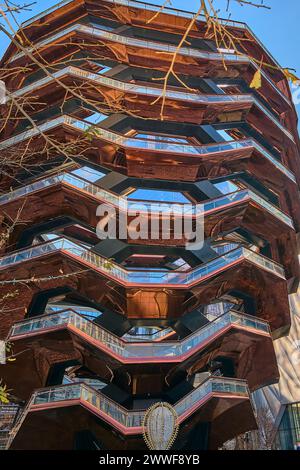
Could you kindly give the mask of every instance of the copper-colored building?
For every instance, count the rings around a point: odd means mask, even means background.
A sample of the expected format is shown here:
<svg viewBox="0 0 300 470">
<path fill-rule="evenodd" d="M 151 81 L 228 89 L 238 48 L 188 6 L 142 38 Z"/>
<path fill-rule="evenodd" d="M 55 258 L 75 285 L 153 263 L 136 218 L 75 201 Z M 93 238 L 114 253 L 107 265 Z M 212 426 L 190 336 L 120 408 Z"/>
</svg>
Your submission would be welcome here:
<svg viewBox="0 0 300 470">
<path fill-rule="evenodd" d="M 288 295 L 297 291 L 299 278 L 296 238 L 300 228 L 298 187 L 300 176 L 297 118 L 286 78 L 274 60 L 245 24 L 233 22 L 225 23 L 237 39 L 239 51 L 219 49 L 214 40 L 205 36 L 205 23 L 198 18 L 191 30 L 188 42 L 178 52 L 173 72 L 164 95 L 162 78 L 192 15 L 168 8 L 156 15 L 158 7 L 129 0 L 68 0 L 26 22 L 1 61 L 9 72 L 6 84 L 10 99 L 0 110 L 3 121 L 15 106 L 14 118 L 9 118 L 1 137 L 0 148 L 4 161 L 16 163 L 2 176 L 0 198 L 2 231 L 8 238 L 0 257 L 0 296 L 4 301 L 0 325 L 0 338 L 12 343 L 16 360 L 0 367 L 0 374 L 20 408 L 16 417 L 9 407 L 10 433 L 6 424 L 1 445 L 11 449 L 144 449 L 143 418 L 150 405 L 161 400 L 173 405 L 178 415 L 179 433 L 173 447 L 186 450 L 215 449 L 234 436 L 257 427 L 249 393 L 278 381 L 278 369 L 272 341 L 289 333 L 290 319 Z M 129 233 L 125 238 L 101 240 L 97 235 L 97 207 L 104 202 L 116 210 L 119 226 L 128 207 L 125 201 L 152 209 L 143 215 L 146 221 L 157 219 L 159 237 L 133 240 Z M 162 205 L 203 204 L 205 241 L 201 248 L 186 249 L 186 239 L 173 236 L 177 214 L 173 213 L 169 239 L 164 237 Z M 262 85 L 257 91 L 249 86 L 262 61 Z"/>
</svg>

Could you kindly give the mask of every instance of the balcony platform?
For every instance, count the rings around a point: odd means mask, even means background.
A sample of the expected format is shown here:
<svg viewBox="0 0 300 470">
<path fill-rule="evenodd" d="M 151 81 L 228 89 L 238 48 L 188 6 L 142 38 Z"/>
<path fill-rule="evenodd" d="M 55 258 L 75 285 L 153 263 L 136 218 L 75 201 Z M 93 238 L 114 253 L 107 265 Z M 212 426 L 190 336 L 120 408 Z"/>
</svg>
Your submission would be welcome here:
<svg viewBox="0 0 300 470">
<path fill-rule="evenodd" d="M 15 228 L 10 240 L 11 244 L 17 242 L 18 238 L 24 229 L 31 227 L 47 219 L 52 219 L 61 216 L 70 216 L 84 224 L 96 227 L 100 219 L 96 214 L 97 206 L 102 203 L 111 205 L 116 209 L 119 221 L 119 213 L 127 214 L 126 209 L 130 207 L 130 201 L 126 200 L 117 194 L 103 189 L 99 186 L 70 173 L 62 173 L 62 174 L 39 180 L 0 197 L 0 211 L 13 219 L 17 216 L 20 203 L 22 203 L 22 218 L 25 222 Z M 280 260 L 286 270 L 287 279 L 298 278 L 299 274 L 298 259 L 296 255 L 296 235 L 291 218 L 286 214 L 270 203 L 250 190 L 243 190 L 203 202 L 204 232 L 205 238 L 212 237 L 217 233 L 231 231 L 239 227 L 244 228 L 257 236 L 274 244 L 275 252 L 277 244 L 284 247 Z M 171 225 L 171 231 L 170 240 L 165 241 L 160 230 L 157 240 L 132 240 L 128 237 L 127 243 L 184 247 L 186 243 L 185 238 L 179 239 L 174 238 Z M 168 213 L 167 209 L 158 203 L 151 204 L 144 201 L 132 201 L 133 207 L 151 211 L 144 215 L 146 221 L 150 216 L 162 220 L 164 212 Z M 196 220 L 195 207 L 191 207 L 191 218 Z M 127 218 L 129 223 L 135 217 L 131 216 Z M 176 219 L 175 212 L 172 220 Z M 157 208 L 157 215 L 153 212 Z"/>
<path fill-rule="evenodd" d="M 112 448 L 122 450 L 145 449 L 145 444 L 141 435 L 143 431 L 142 422 L 145 411 L 129 411 L 85 385 L 76 384 L 41 390 L 34 393 L 13 432 L 9 444 L 10 449 L 56 450 L 72 448 L 71 442 L 74 437 L 74 432 L 83 429 L 90 429 L 104 445 L 108 449 Z M 212 430 L 212 436 L 209 447 L 214 448 L 222 444 L 221 440 L 230 438 L 246 429 L 256 429 L 256 424 L 247 388 L 245 381 L 237 381 L 233 379 L 212 378 L 205 382 L 188 395 L 174 405 L 179 417 L 179 424 L 183 434 L 178 436 L 178 445 L 180 446 L 181 439 L 200 422 L 211 422 Z M 231 418 L 233 424 L 220 436 L 218 429 L 223 430 L 220 423 Z M 28 443 L 28 433 L 32 437 Z M 111 433 L 111 426 L 114 430 L 114 434 Z"/>
<path fill-rule="evenodd" d="M 85 366 L 94 371 L 105 381 L 107 377 L 107 370 L 104 364 L 121 377 L 128 371 L 135 380 L 135 393 L 147 394 L 147 385 L 141 376 L 141 370 L 155 381 L 155 389 L 161 393 L 165 387 L 164 377 L 168 377 L 168 383 L 175 386 L 183 372 L 195 374 L 206 366 L 207 362 L 221 356 L 233 359 L 236 365 L 236 378 L 246 378 L 251 390 L 277 382 L 278 372 L 272 339 L 267 323 L 257 318 L 233 312 L 228 313 L 203 327 L 182 340 L 155 342 L 127 342 L 73 311 L 67 311 L 59 313 L 41 316 L 19 322 L 14 325 L 6 339 L 14 344 L 14 353 L 18 354 L 22 351 L 29 351 L 26 355 L 19 354 L 18 364 L 11 364 L 9 368 L 0 368 L 2 376 L 13 387 L 17 386 L 17 371 L 20 367 L 28 372 L 22 388 L 22 399 L 27 399 L 34 389 L 41 387 L 46 381 L 50 366 L 62 360 L 60 344 L 65 344 L 65 360 L 72 360 L 82 356 Z M 47 358 L 48 366 L 44 367 L 42 357 Z M 37 356 L 41 357 L 39 363 L 34 360 Z M 132 383 L 129 390 L 133 393 Z"/>
<path fill-rule="evenodd" d="M 76 283 L 76 289 L 84 295 L 107 307 L 125 314 L 131 318 L 177 318 L 187 311 L 197 307 L 199 303 L 208 304 L 225 293 L 233 289 L 244 290 L 257 299 L 257 315 L 261 318 L 269 321 L 272 331 L 278 330 L 275 335 L 286 334 L 290 326 L 290 318 L 287 285 L 283 268 L 273 261 L 245 248 L 238 248 L 189 271 L 181 272 L 144 270 L 129 270 L 94 253 L 75 243 L 63 238 L 59 238 L 50 242 L 13 253 L 0 259 L 0 280 L 7 280 L 1 289 L 4 296 L 10 282 L 21 277 L 28 280 L 33 279 L 30 295 L 26 293 L 24 299 L 28 298 L 27 308 L 33 294 L 42 288 L 57 287 Z M 2 329 L 9 328 L 16 320 L 23 319 L 17 316 L 7 325 L 3 324 Z M 21 285 L 17 284 L 19 291 L 23 290 Z M 15 303 L 14 297 L 10 302 Z M 156 298 L 160 299 L 159 306 Z"/>
</svg>

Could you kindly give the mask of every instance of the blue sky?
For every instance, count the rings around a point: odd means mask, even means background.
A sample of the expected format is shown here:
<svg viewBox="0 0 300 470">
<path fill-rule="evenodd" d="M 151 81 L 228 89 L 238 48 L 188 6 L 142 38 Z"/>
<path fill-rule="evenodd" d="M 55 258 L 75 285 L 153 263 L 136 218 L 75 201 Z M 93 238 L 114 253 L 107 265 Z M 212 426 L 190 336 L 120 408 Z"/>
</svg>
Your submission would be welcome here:
<svg viewBox="0 0 300 470">
<path fill-rule="evenodd" d="M 298 49 L 300 41 L 299 27 L 300 9 L 300 2 L 296 0 L 265 0 L 265 3 L 271 6 L 271 10 L 259 9 L 248 6 L 241 7 L 235 0 L 231 0 L 230 10 L 232 14 L 233 19 L 246 22 L 253 30 L 282 66 L 295 68 L 300 76 L 300 55 Z M 47 8 L 56 4 L 57 0 L 43 0 L 32 6 L 30 11 L 17 15 L 18 21 L 23 21 Z M 172 0 L 172 6 L 176 8 L 195 11 L 199 4 L 197 0 Z M 215 5 L 219 7 L 224 16 L 229 16 L 226 12 L 227 0 L 215 0 Z M 0 50 L 1 56 L 7 45 L 5 38 L 1 37 Z M 154 1 L 148 0 L 148 3 L 160 4 L 164 1 Z M 255 0 L 259 3 L 262 0 Z"/>
</svg>

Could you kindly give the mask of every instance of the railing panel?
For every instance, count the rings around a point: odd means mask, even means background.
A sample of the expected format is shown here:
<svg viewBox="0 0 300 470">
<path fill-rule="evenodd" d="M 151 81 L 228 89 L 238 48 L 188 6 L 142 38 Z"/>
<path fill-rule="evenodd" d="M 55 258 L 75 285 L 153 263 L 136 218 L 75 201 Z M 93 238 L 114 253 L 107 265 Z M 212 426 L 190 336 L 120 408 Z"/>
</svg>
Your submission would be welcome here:
<svg viewBox="0 0 300 470">
<path fill-rule="evenodd" d="M 29 249 L 22 250 L 11 255 L 0 257 L 0 268 L 4 268 L 10 265 L 30 260 L 47 254 L 51 254 L 58 250 L 61 250 L 70 255 L 74 256 L 117 279 L 127 283 L 150 284 L 188 285 L 199 280 L 204 277 L 215 274 L 224 269 L 232 263 L 243 259 L 248 260 L 256 265 L 285 279 L 284 269 L 281 265 L 263 256 L 243 247 L 236 248 L 201 266 L 192 270 L 184 272 L 172 271 L 148 271 L 137 270 L 137 271 L 125 269 L 113 262 L 108 263 L 107 259 L 65 238 L 62 237 L 40 245 L 34 246 Z"/>
<path fill-rule="evenodd" d="M 125 341 L 101 327 L 92 321 L 85 318 L 73 311 L 69 310 L 47 315 L 37 318 L 28 319 L 14 325 L 8 337 L 13 339 L 16 336 L 53 328 L 53 327 L 71 324 L 78 330 L 97 340 L 114 353 L 125 359 L 160 358 L 161 360 L 179 357 L 188 353 L 193 349 L 202 344 L 208 339 L 230 325 L 240 325 L 246 328 L 250 328 L 259 332 L 270 333 L 268 322 L 231 311 L 227 312 L 188 336 L 185 339 L 176 341 L 152 342 L 140 344 L 139 342 L 134 343 Z"/>
<path fill-rule="evenodd" d="M 101 392 L 83 383 L 53 387 L 47 390 L 42 390 L 35 392 L 32 404 L 37 405 L 73 400 L 83 400 L 93 405 L 97 409 L 126 427 L 141 426 L 144 416 L 145 410 L 141 410 L 135 411 L 131 410 L 127 410 L 107 397 Z M 248 396 L 249 392 L 245 381 L 212 377 L 193 390 L 186 396 L 178 401 L 175 405 L 176 412 L 178 413 L 179 417 L 199 402 L 203 398 L 211 393 L 227 393 Z"/>
<path fill-rule="evenodd" d="M 161 142 L 159 149 L 155 142 L 145 139 L 137 139 L 125 137 L 97 127 L 100 130 L 96 137 L 105 139 L 118 145 L 125 145 L 131 148 L 151 150 L 156 151 L 166 151 L 174 153 L 182 153 L 193 156 L 204 155 L 242 148 L 253 147 L 259 152 L 263 154 L 267 159 L 289 178 L 295 182 L 295 176 L 278 160 L 252 139 L 243 141 L 236 141 L 222 144 L 203 146 L 197 146 L 178 144 L 165 142 Z M 25 132 L 12 137 L 0 143 L 0 149 L 4 149 L 40 134 L 42 132 L 46 132 L 60 125 L 66 124 L 85 132 L 90 130 L 91 128 L 95 129 L 96 127 L 87 122 L 64 115 L 42 124 Z"/>
</svg>

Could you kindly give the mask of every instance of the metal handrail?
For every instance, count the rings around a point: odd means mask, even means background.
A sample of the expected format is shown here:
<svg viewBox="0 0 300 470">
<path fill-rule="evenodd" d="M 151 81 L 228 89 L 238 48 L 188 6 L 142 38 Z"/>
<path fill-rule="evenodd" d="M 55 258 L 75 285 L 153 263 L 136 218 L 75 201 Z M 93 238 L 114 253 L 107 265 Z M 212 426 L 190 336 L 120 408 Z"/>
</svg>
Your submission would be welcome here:
<svg viewBox="0 0 300 470">
<path fill-rule="evenodd" d="M 263 49 L 276 65 L 280 68 L 280 65 L 270 52 L 266 48 L 260 40 L 246 23 L 230 19 L 229 18 L 225 19 L 219 18 L 220 23 L 224 25 L 246 30 L 253 36 Z M 106 0 L 106 1 L 114 4 L 125 5 L 152 11 L 159 12 L 161 11 L 161 5 L 150 4 L 141 1 L 129 0 Z M 74 0 L 64 0 L 53 6 L 34 16 L 26 21 L 22 23 L 22 27 L 28 26 L 32 22 L 44 16 L 60 7 L 73 1 Z M 177 16 L 191 19 L 195 16 L 195 12 L 188 11 L 168 6 L 164 6 L 164 12 Z M 205 15 L 200 15 L 199 20 L 206 21 Z M 285 96 L 283 97 L 287 100 Z"/>
<path fill-rule="evenodd" d="M 34 89 L 36 89 L 46 85 L 55 79 L 59 79 L 68 74 L 77 77 L 83 77 L 92 81 L 95 81 L 104 86 L 131 93 L 137 93 L 155 97 L 160 95 L 162 92 L 161 86 L 142 85 L 124 82 L 104 75 L 89 71 L 70 65 L 54 73 L 50 76 L 45 77 L 17 90 L 12 93 L 14 97 L 19 97 Z M 219 94 L 204 94 L 192 92 L 171 90 L 167 89 L 166 92 L 166 98 L 174 98 L 185 101 L 195 101 L 201 103 L 235 102 L 238 101 L 252 103 L 256 99 L 250 94 L 244 94 L 242 93 L 233 95 Z"/>
<path fill-rule="evenodd" d="M 172 98 L 196 101 L 200 103 L 237 103 L 235 102 L 251 103 L 256 106 L 283 132 L 294 142 L 295 141 L 293 136 L 274 114 L 253 95 L 249 94 L 229 95 L 223 94 L 219 95 L 215 94 L 211 95 L 190 93 L 189 99 L 188 97 L 189 93 L 179 95 L 179 92 L 168 90 L 167 95 L 168 98 Z M 161 92 L 160 88 L 150 87 L 143 87 L 136 84 L 136 92 L 153 96 L 160 96 Z M 109 79 L 116 88 L 116 80 L 103 77 L 102 83 L 107 84 Z M 91 78 L 95 80 L 98 75 L 89 72 Z M 133 91 L 134 84 L 128 87 L 127 91 Z M 87 78 L 90 76 L 81 73 L 76 76 L 84 76 Z M 54 79 L 55 74 L 50 77 Z M 41 79 L 42 83 L 46 79 Z M 59 70 L 58 74 L 62 72 Z"/>
<path fill-rule="evenodd" d="M 201 279 L 218 273 L 232 264 L 242 260 L 247 260 L 269 272 L 270 272 L 285 280 L 285 273 L 283 267 L 274 261 L 245 247 L 238 247 L 197 267 L 184 272 L 176 271 L 171 271 L 135 270 L 126 269 L 113 261 L 101 256 L 77 243 L 75 243 L 64 237 L 59 237 L 53 240 L 11 253 L 0 258 L 0 269 L 5 269 L 9 266 L 53 253 L 57 251 L 61 251 L 74 258 L 78 259 L 82 262 L 124 284 L 145 285 L 157 285 L 164 284 L 178 286 L 183 286 L 192 285 Z"/>
<path fill-rule="evenodd" d="M 175 52 L 176 46 L 166 44 L 157 42 L 123 36 L 105 30 L 76 23 L 76 24 L 67 27 L 57 33 L 38 42 L 34 47 L 29 50 L 32 52 L 38 48 L 48 44 L 65 35 L 77 31 L 86 33 L 90 35 L 95 35 L 114 42 L 135 46 L 173 53 Z M 183 47 L 180 50 L 180 55 L 189 56 L 203 59 L 233 62 L 249 63 L 254 69 L 259 70 L 259 65 L 246 55 L 239 55 L 235 53 L 221 53 L 201 51 L 195 48 Z M 288 99 L 271 79 L 265 71 L 261 70 L 262 75 L 279 95 L 290 105 L 291 105 Z M 12 62 L 18 59 L 25 54 L 21 52 L 12 56 L 8 62 Z"/>
<path fill-rule="evenodd" d="M 142 85 L 120 81 L 101 74 L 85 70 L 75 66 L 70 65 L 52 74 L 17 90 L 11 94 L 15 97 L 22 96 L 30 91 L 38 89 L 53 81 L 61 78 L 66 75 L 83 78 L 96 82 L 101 85 L 125 92 L 144 95 L 154 97 L 159 97 L 163 91 L 159 85 L 156 86 Z M 256 97 L 251 94 L 241 93 L 233 95 L 221 94 L 205 94 L 188 91 L 183 91 L 167 89 L 165 93 L 166 98 L 198 103 L 233 103 L 240 102 L 254 104 L 270 118 L 278 126 L 285 130 L 278 118 L 278 113 L 268 108 Z"/>
<path fill-rule="evenodd" d="M 9 333 L 8 340 L 13 340 L 13 338 L 34 333 L 38 334 L 41 330 L 46 331 L 53 328 L 71 325 L 76 329 L 86 334 L 93 339 L 101 343 L 113 353 L 123 359 L 136 359 L 143 360 L 156 357 L 166 360 L 172 358 L 179 360 L 181 356 L 190 355 L 208 339 L 229 326 L 253 329 L 264 334 L 271 334 L 269 324 L 265 321 L 249 315 L 239 313 L 232 310 L 225 313 L 213 321 L 208 323 L 182 340 L 158 342 L 153 341 L 145 342 L 133 342 L 122 339 L 96 323 L 86 318 L 72 309 L 67 309 L 53 314 L 49 314 L 20 321 L 14 324 Z"/>
<path fill-rule="evenodd" d="M 19 198 L 58 184 L 66 184 L 92 196 L 96 199 L 112 205 L 121 211 L 128 211 L 132 210 L 153 214 L 170 213 L 176 217 L 176 213 L 181 216 L 202 216 L 218 210 L 224 206 L 228 206 L 250 200 L 259 205 L 280 220 L 290 227 L 294 228 L 291 217 L 273 204 L 267 201 L 250 189 L 245 189 L 226 194 L 213 199 L 196 204 L 172 203 L 167 203 L 154 201 L 130 200 L 111 191 L 104 189 L 99 185 L 91 182 L 79 176 L 66 172 L 43 179 L 37 181 L 0 196 L 0 205 L 10 202 Z"/>
<path fill-rule="evenodd" d="M 86 133 L 90 131 L 93 137 L 108 141 L 122 146 L 138 150 L 142 149 L 151 151 L 162 152 L 171 152 L 174 154 L 185 154 L 194 157 L 252 147 L 265 157 L 275 166 L 290 179 L 296 183 L 295 177 L 291 171 L 253 139 L 246 139 L 235 141 L 209 144 L 200 146 L 167 142 L 156 142 L 149 139 L 144 139 L 124 136 L 92 124 L 86 121 L 66 115 L 62 115 L 21 133 L 0 142 L 0 150 L 13 146 L 21 142 L 34 137 L 62 125 L 67 125 L 81 131 Z"/>
<path fill-rule="evenodd" d="M 110 418 L 117 424 L 121 425 L 121 430 L 135 428 L 135 433 L 141 433 L 143 420 L 146 410 L 129 410 L 120 405 L 100 392 L 84 383 L 76 383 L 36 390 L 33 394 L 11 433 L 7 447 L 8 449 L 23 423 L 28 413 L 33 406 L 48 403 L 52 403 L 73 400 L 77 400 L 91 405 L 103 415 Z M 228 393 L 232 395 L 246 397 L 250 399 L 250 395 L 247 383 L 245 380 L 223 378 L 217 377 L 210 377 L 177 402 L 174 406 L 180 421 L 187 417 L 185 413 L 191 410 L 190 414 L 196 411 L 197 407 L 197 403 L 201 406 L 204 398 L 213 394 L 224 394 Z"/>
</svg>

